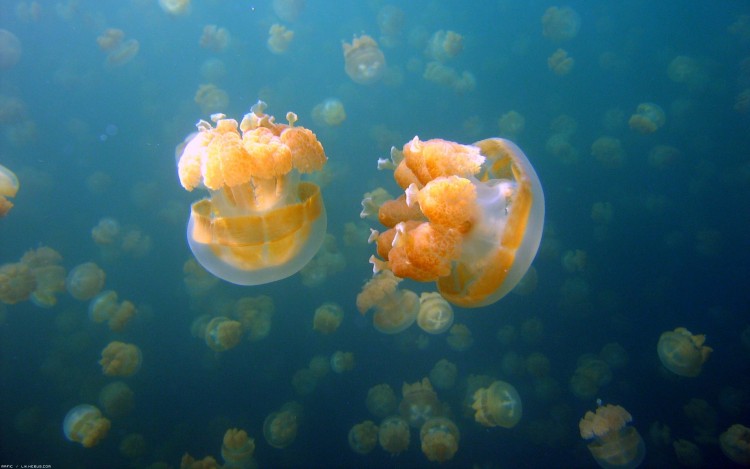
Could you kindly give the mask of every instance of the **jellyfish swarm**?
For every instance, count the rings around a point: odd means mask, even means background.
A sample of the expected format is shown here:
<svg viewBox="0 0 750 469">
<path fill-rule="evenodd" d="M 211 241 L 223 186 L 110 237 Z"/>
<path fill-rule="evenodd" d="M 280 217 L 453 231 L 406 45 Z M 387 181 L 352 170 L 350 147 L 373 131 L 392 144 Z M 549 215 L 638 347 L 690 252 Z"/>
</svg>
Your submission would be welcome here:
<svg viewBox="0 0 750 469">
<path fill-rule="evenodd" d="M 287 113 L 288 125 L 274 123 L 274 117 L 263 113 L 266 105 L 260 100 L 243 119 L 238 128 L 238 123 L 220 114 L 212 116 L 216 127 L 205 121 L 198 122 L 199 131 L 186 145 L 178 164 L 178 172 L 182 186 L 190 191 L 197 187 L 206 187 L 212 196 L 192 204 L 187 231 L 189 245 L 198 262 L 212 274 L 229 282 L 241 285 L 258 285 L 286 278 L 299 271 L 316 253 L 324 240 L 326 229 L 326 213 L 319 187 L 313 183 L 300 181 L 300 174 L 320 170 L 327 160 L 323 148 L 313 132 L 301 127 L 294 127 L 296 115 Z"/>
<path fill-rule="evenodd" d="M 510 141 L 498 138 L 483 140 L 471 145 L 464 145 L 439 139 L 421 141 L 417 137 L 403 146 L 403 151 L 392 149 L 391 162 L 379 160 L 379 168 L 394 168 L 394 179 L 405 192 L 399 199 L 383 203 L 379 210 L 379 221 L 389 229 L 376 236 L 377 252 L 386 262 L 371 258 L 376 270 L 389 269 L 398 277 L 437 283 L 438 291 L 448 301 L 461 307 L 480 307 L 496 302 L 511 290 L 521 279 L 529 267 L 538 249 L 544 224 L 544 196 L 537 175 L 522 151 Z"/>
<path fill-rule="evenodd" d="M 599 466 L 606 469 L 615 468 L 635 468 L 642 462 L 645 455 L 645 446 L 642 438 L 635 428 L 626 425 L 632 420 L 632 416 L 621 406 L 605 405 L 598 408 L 595 413 L 588 411 L 579 423 L 581 438 L 594 440 L 587 446 Z"/>
</svg>

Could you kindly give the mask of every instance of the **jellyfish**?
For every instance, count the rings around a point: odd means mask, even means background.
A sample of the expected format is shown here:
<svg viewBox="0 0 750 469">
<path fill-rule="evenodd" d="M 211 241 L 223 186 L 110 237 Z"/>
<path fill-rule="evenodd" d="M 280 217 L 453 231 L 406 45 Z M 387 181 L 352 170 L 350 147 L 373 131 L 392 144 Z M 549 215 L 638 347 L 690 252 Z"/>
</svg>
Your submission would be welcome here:
<svg viewBox="0 0 750 469">
<path fill-rule="evenodd" d="M 219 281 L 217 277 L 213 276 L 192 258 L 189 258 L 183 265 L 183 271 L 184 275 L 183 280 L 187 291 L 190 296 L 194 298 L 205 296 L 208 292 L 214 288 Z"/>
<path fill-rule="evenodd" d="M 383 383 L 371 387 L 368 391 L 366 399 L 366 406 L 369 412 L 374 416 L 382 419 L 391 414 L 396 410 L 398 404 L 396 395 L 390 385 Z"/>
<path fill-rule="evenodd" d="M 305 5 L 305 0 L 272 0 L 272 7 L 275 14 L 281 19 L 285 21 L 292 22 L 296 21 L 301 13 L 303 12 Z"/>
<path fill-rule="evenodd" d="M 143 456 L 146 451 L 146 441 L 144 435 L 137 433 L 130 433 L 122 439 L 119 446 L 119 450 L 122 455 L 130 459 L 135 459 Z"/>
<path fill-rule="evenodd" d="M 429 379 L 436 389 L 449 389 L 454 387 L 457 373 L 457 368 L 455 364 L 445 359 L 441 359 L 433 367 L 429 374 Z"/>
<path fill-rule="evenodd" d="M 249 341 L 254 342 L 263 339 L 270 333 L 273 315 L 275 314 L 275 307 L 272 298 L 265 295 L 260 295 L 256 297 L 245 297 L 241 298 L 235 303 L 233 315 L 242 325 L 242 331 L 247 334 Z"/>
<path fill-rule="evenodd" d="M 351 352 L 336 351 L 331 355 L 330 362 L 332 371 L 339 374 L 353 369 L 355 362 L 353 353 Z"/>
<path fill-rule="evenodd" d="M 665 114 L 662 108 L 654 103 L 646 102 L 638 105 L 635 113 L 630 118 L 628 122 L 631 129 L 643 134 L 653 133 L 664 125 L 665 121 Z"/>
<path fill-rule="evenodd" d="M 571 392 L 577 397 L 583 400 L 593 399 L 599 391 L 599 388 L 610 383 L 612 379 L 612 372 L 607 362 L 597 357 L 589 355 L 584 355 L 577 360 L 577 367 L 572 376 L 569 384 Z"/>
<path fill-rule="evenodd" d="M 281 449 L 290 445 L 296 438 L 300 418 L 302 409 L 301 405 L 295 402 L 290 402 L 283 405 L 280 410 L 269 414 L 264 421 L 263 428 L 263 435 L 269 445 L 275 448 Z"/>
<path fill-rule="evenodd" d="M 66 273 L 64 268 L 60 264 L 63 258 L 56 250 L 43 246 L 35 250 L 28 250 L 20 260 L 21 263 L 28 265 L 36 281 L 36 286 L 31 295 L 31 299 L 33 303 L 40 307 L 49 308 L 55 305 L 57 301 L 56 295 L 65 291 L 65 281 Z"/>
<path fill-rule="evenodd" d="M 338 98 L 328 98 L 318 104 L 313 108 L 312 113 L 313 121 L 322 126 L 339 126 L 346 118 L 346 114 L 343 103 Z"/>
<path fill-rule="evenodd" d="M 450 329 L 449 334 L 446 340 L 448 344 L 452 349 L 460 352 L 468 350 L 473 344 L 474 340 L 468 327 L 464 324 L 454 324 Z"/>
<path fill-rule="evenodd" d="M 0 266 L 0 302 L 11 305 L 29 299 L 36 286 L 36 279 L 28 265 L 20 262 L 18 263 L 7 263 Z"/>
<path fill-rule="evenodd" d="M 699 375 L 703 365 L 710 355 L 713 349 L 704 345 L 705 339 L 705 335 L 694 335 L 688 330 L 682 327 L 678 327 L 673 331 L 668 331 L 661 334 L 657 346 L 657 350 L 661 363 L 670 371 L 678 375 L 688 377 L 694 377 Z"/>
<path fill-rule="evenodd" d="M 18 63 L 22 55 L 22 48 L 20 40 L 11 32 L 4 29 L 0 29 L 0 71 L 10 69 Z"/>
<path fill-rule="evenodd" d="M 229 104 L 229 98 L 227 93 L 213 84 L 201 84 L 195 94 L 194 101 L 200 106 L 202 114 L 212 114 L 226 109 Z"/>
<path fill-rule="evenodd" d="M 331 371 L 330 360 L 328 356 L 322 355 L 317 355 L 312 357 L 308 365 L 308 369 L 312 372 L 315 379 L 319 379 L 327 375 Z"/>
<path fill-rule="evenodd" d="M 108 217 L 100 219 L 96 226 L 91 230 L 92 238 L 97 245 L 111 245 L 115 243 L 119 237 L 121 230 L 119 222 L 113 218 Z"/>
<path fill-rule="evenodd" d="M 317 385 L 317 378 L 314 372 L 307 368 L 301 368 L 294 373 L 291 380 L 293 388 L 298 395 L 303 396 L 311 394 L 315 389 Z"/>
<path fill-rule="evenodd" d="M 480 307 L 496 302 L 511 290 L 521 279 L 529 267 L 539 246 L 544 220 L 544 199 L 541 186 L 535 172 L 521 150 L 509 141 L 498 138 L 483 140 L 470 146 L 437 139 L 423 142 L 416 137 L 403 146 L 403 151 L 392 149 L 391 160 L 395 166 L 394 177 L 404 192 L 407 207 L 417 205 L 421 215 L 403 219 L 398 218 L 404 211 L 389 213 L 393 207 L 388 204 L 381 205 L 379 217 L 382 224 L 386 220 L 388 230 L 377 236 L 377 252 L 385 261 L 374 260 L 376 268 L 389 269 L 398 278 L 409 278 L 424 282 L 436 282 L 440 294 L 452 304 L 463 307 Z"/>
<path fill-rule="evenodd" d="M 591 153 L 603 166 L 610 168 L 618 168 L 622 166 L 625 160 L 626 154 L 621 141 L 617 138 L 606 136 L 601 136 L 591 144 Z"/>
<path fill-rule="evenodd" d="M 240 136 L 237 121 L 214 114 L 216 128 L 204 121 L 198 122 L 199 132 L 186 146 L 178 164 L 181 185 L 189 191 L 201 186 L 209 190 L 210 198 L 193 203 L 187 230 L 189 245 L 198 262 L 211 273 L 229 282 L 241 285 L 257 285 L 283 279 L 299 271 L 315 254 L 322 244 L 326 229 L 326 214 L 319 186 L 299 180 L 299 174 L 320 170 L 327 161 L 323 148 L 313 132 L 295 125 L 296 115 L 287 113 L 288 125 L 274 123 L 274 117 L 264 114 L 265 104 L 260 100 L 239 124 Z"/>
<path fill-rule="evenodd" d="M 638 431 L 634 427 L 626 425 L 632 420 L 632 416 L 621 406 L 608 404 L 597 408 L 596 412 L 587 411 L 585 415 L 579 422 L 579 428 L 581 437 L 592 442 L 588 444 L 588 449 L 601 468 L 635 468 L 642 462 L 645 456 L 645 445 Z"/>
<path fill-rule="evenodd" d="M 559 76 L 567 75 L 572 70 L 574 63 L 574 59 L 568 56 L 567 52 L 559 47 L 548 59 L 548 68 Z"/>
<path fill-rule="evenodd" d="M 294 31 L 288 29 L 282 25 L 278 24 L 273 24 L 269 31 L 269 36 L 267 40 L 267 46 L 270 51 L 275 54 L 282 54 L 287 51 L 294 37 Z"/>
<path fill-rule="evenodd" d="M 420 303 L 419 312 L 417 316 L 417 325 L 424 331 L 430 334 L 441 334 L 448 330 L 452 325 L 454 316 L 452 308 L 448 302 L 438 293 L 434 292 L 425 292 L 420 295 Z"/>
<path fill-rule="evenodd" d="M 134 394 L 130 387 L 125 383 L 121 381 L 115 381 L 104 386 L 99 393 L 99 403 L 102 407 L 107 415 L 113 418 L 119 418 L 128 415 L 134 407 Z"/>
<path fill-rule="evenodd" d="M 191 0 L 159 0 L 158 3 L 162 10 L 169 14 L 173 16 L 180 16 L 187 15 L 190 11 L 191 4 Z"/>
<path fill-rule="evenodd" d="M 225 463 L 222 467 L 228 469 L 247 469 L 254 467 L 253 460 L 255 445 L 254 439 L 250 438 L 245 430 L 230 428 L 225 432 L 222 443 L 221 451 L 221 455 Z"/>
<path fill-rule="evenodd" d="M 226 317 L 221 316 L 213 318 L 207 325 L 205 332 L 205 342 L 211 349 L 217 352 L 222 352 L 233 348 L 239 344 L 242 333 L 242 324 L 238 321 L 232 320 Z"/>
<path fill-rule="evenodd" d="M 105 272 L 93 262 L 86 262 L 75 267 L 69 272 L 66 281 L 66 290 L 76 299 L 85 301 L 93 298 L 100 292 L 104 285 L 105 277 Z"/>
<path fill-rule="evenodd" d="M 443 417 L 433 417 L 425 422 L 420 429 L 420 433 L 421 447 L 428 460 L 442 463 L 453 458 L 458 449 L 458 445 L 460 438 L 460 433 L 454 422 L 447 418 Z"/>
<path fill-rule="evenodd" d="M 385 451 L 394 456 L 408 449 L 410 441 L 410 432 L 408 423 L 403 418 L 396 416 L 391 416 L 382 421 L 379 427 L 378 438 L 379 444 Z"/>
<path fill-rule="evenodd" d="M 66 415 L 63 422 L 63 432 L 69 441 L 80 443 L 83 447 L 88 448 L 92 447 L 98 444 L 100 440 L 106 437 L 111 425 L 110 421 L 101 415 L 101 411 L 94 406 L 86 404 L 81 404 L 71 409 Z"/>
<path fill-rule="evenodd" d="M 315 310 L 313 321 L 313 329 L 324 335 L 329 335 L 336 331 L 342 322 L 344 314 L 343 309 L 338 304 L 330 302 L 326 302 Z"/>
<path fill-rule="evenodd" d="M 453 31 L 438 30 L 434 33 L 429 40 L 425 53 L 429 58 L 440 62 L 444 62 L 455 57 L 460 54 L 463 49 L 463 36 Z"/>
<path fill-rule="evenodd" d="M 88 310 L 88 316 L 90 320 L 96 323 L 101 323 L 109 320 L 114 314 L 117 309 L 118 305 L 117 301 L 118 297 L 116 292 L 112 290 L 108 290 L 98 294 L 90 300 Z"/>
<path fill-rule="evenodd" d="M 678 439 L 673 442 L 673 448 L 678 461 L 683 466 L 696 468 L 703 467 L 704 461 L 702 454 L 699 447 L 690 441 L 683 439 Z"/>
<path fill-rule="evenodd" d="M 307 287 L 315 287 L 320 285 L 331 275 L 344 270 L 346 266 L 346 259 L 342 253 L 338 250 L 335 237 L 330 234 L 326 234 L 322 246 L 311 260 L 300 271 L 303 285 Z"/>
<path fill-rule="evenodd" d="M 138 53 L 140 46 L 139 41 L 131 38 L 123 42 L 108 54 L 105 61 L 105 66 L 109 68 L 122 66 L 131 61 Z"/>
<path fill-rule="evenodd" d="M 378 11 L 376 19 L 381 34 L 380 41 L 387 47 L 393 47 L 397 45 L 399 41 L 399 35 L 401 34 L 404 24 L 404 11 L 393 5 L 385 5 Z"/>
<path fill-rule="evenodd" d="M 14 198 L 16 195 L 20 186 L 18 178 L 11 170 L 0 164 L 0 218 L 6 216 L 12 208 L 14 204 L 7 199 L 9 198 Z"/>
<path fill-rule="evenodd" d="M 525 366 L 527 373 L 537 380 L 539 380 L 547 377 L 551 368 L 550 360 L 547 356 L 539 352 L 534 352 L 527 357 L 525 361 Z"/>
<path fill-rule="evenodd" d="M 522 403 L 517 391 L 511 384 L 498 380 L 492 383 L 489 387 L 483 387 L 478 389 L 474 392 L 472 408 L 476 411 L 474 417 L 476 421 L 484 426 L 490 427 L 499 426 L 506 428 L 512 428 L 519 422 L 522 416 Z"/>
<path fill-rule="evenodd" d="M 367 420 L 354 425 L 350 430 L 348 436 L 348 442 L 351 449 L 358 454 L 367 454 L 371 452 L 378 443 L 378 436 L 379 428 L 375 423 L 369 420 Z"/>
<path fill-rule="evenodd" d="M 381 271 L 366 283 L 357 297 L 357 307 L 363 315 L 369 309 L 374 307 L 373 324 L 378 331 L 388 334 L 393 334 L 403 331 L 415 321 L 419 311 L 419 297 L 413 292 L 409 290 L 398 290 L 397 286 L 400 280 L 389 271 Z"/>
<path fill-rule="evenodd" d="M 552 6 L 547 9 L 541 19 L 544 37 L 548 38 L 555 42 L 559 42 L 572 39 L 576 36 L 580 28 L 581 20 L 580 15 L 570 7 L 566 6 L 561 8 L 561 7 Z"/>
<path fill-rule="evenodd" d="M 214 52 L 222 52 L 227 48 L 231 41 L 231 35 L 227 29 L 213 24 L 209 24 L 204 26 L 202 34 L 199 43 L 202 48 L 208 49 Z"/>
<path fill-rule="evenodd" d="M 515 110 L 511 110 L 500 117 L 498 123 L 500 135 L 509 139 L 515 139 L 525 129 L 525 117 Z"/>
<path fill-rule="evenodd" d="M 419 381 L 412 384 L 403 383 L 402 390 L 402 399 L 399 405 L 399 413 L 408 423 L 412 428 L 419 428 L 429 419 L 433 417 L 442 415 L 444 410 L 430 382 L 429 378 L 426 377 Z"/>
<path fill-rule="evenodd" d="M 734 424 L 728 428 L 725 432 L 720 435 L 719 441 L 722 452 L 730 459 L 736 463 L 745 466 L 750 466 L 750 428 L 740 424 Z"/>
<path fill-rule="evenodd" d="M 112 341 L 101 352 L 102 357 L 99 363 L 102 367 L 103 373 L 108 376 L 130 376 L 136 373 L 140 368 L 142 360 L 142 355 L 140 350 L 135 344 L 129 344 L 117 341 Z"/>
<path fill-rule="evenodd" d="M 587 253 L 583 250 L 578 249 L 574 250 L 568 250 L 564 252 L 561 261 L 563 267 L 567 272 L 572 273 L 584 271 L 586 269 L 587 261 Z"/>
<path fill-rule="evenodd" d="M 108 326 L 112 332 L 122 332 L 130 321 L 135 317 L 137 311 L 134 304 L 132 302 L 125 300 L 118 304 L 111 315 L 108 320 Z"/>
<path fill-rule="evenodd" d="M 447 87 L 458 93 L 463 93 L 473 91 L 476 86 L 476 79 L 470 71 L 464 71 L 460 73 L 455 69 L 438 61 L 431 61 L 425 67 L 423 76 L 426 80 L 437 84 L 441 86 Z"/>
<path fill-rule="evenodd" d="M 372 84 L 378 81 L 383 77 L 386 67 L 385 56 L 378 46 L 377 42 L 371 37 L 366 35 L 356 37 L 355 35 L 351 44 L 344 42 L 343 47 L 346 74 L 356 83 L 366 85 Z"/>
</svg>

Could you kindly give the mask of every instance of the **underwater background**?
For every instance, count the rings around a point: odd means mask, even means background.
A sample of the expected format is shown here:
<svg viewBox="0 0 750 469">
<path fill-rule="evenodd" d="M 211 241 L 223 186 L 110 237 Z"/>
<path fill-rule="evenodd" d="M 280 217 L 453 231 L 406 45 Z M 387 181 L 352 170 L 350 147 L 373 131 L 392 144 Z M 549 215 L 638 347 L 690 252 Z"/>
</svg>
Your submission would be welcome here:
<svg viewBox="0 0 750 469">
<path fill-rule="evenodd" d="M 457 452 L 441 464 L 446 467 L 597 467 L 578 422 L 602 403 L 623 406 L 644 443 L 643 467 L 726 467 L 750 460 L 749 449 L 729 454 L 720 436 L 735 424 L 750 426 L 750 6 L 747 2 L 617 1 L 428 1 L 234 0 L 0 1 L 0 164 L 15 172 L 21 185 L 0 225 L 0 266 L 24 264 L 23 255 L 47 246 L 60 254 L 50 272 L 66 275 L 78 265 L 93 261 L 107 276 L 103 288 L 135 306 L 127 317 L 108 323 L 90 312 L 90 299 L 78 299 L 52 280 L 47 293 L 0 301 L 0 464 L 45 464 L 55 468 L 196 468 L 183 455 L 221 460 L 225 431 L 240 428 L 256 443 L 252 458 L 228 467 L 435 467 L 422 450 L 419 428 L 411 428 L 408 448 L 394 456 L 378 445 L 364 455 L 353 450 L 347 438 L 355 423 L 383 420 L 365 404 L 370 388 L 386 383 L 401 402 L 403 385 L 429 378 L 439 403 L 433 411 L 451 419 L 461 433 Z M 364 195 L 380 186 L 393 195 L 400 193 L 390 171 L 378 171 L 377 162 L 416 137 L 470 143 L 490 137 L 510 138 L 523 150 L 542 182 L 546 211 L 543 239 L 529 274 L 515 290 L 495 304 L 475 309 L 453 307 L 455 331 L 429 335 L 415 324 L 393 335 L 378 331 L 356 305 L 357 296 L 372 275 L 370 228 L 382 230 L 376 219 L 360 217 Z M 289 110 L 321 141 L 329 162 L 310 179 L 321 186 L 329 223 L 324 248 L 301 273 L 269 284 L 245 287 L 217 280 L 195 263 L 185 236 L 191 204 L 207 193 L 184 190 L 177 176 L 176 147 L 214 112 L 239 120 L 260 98 L 280 123 Z M 485 427 L 474 419 L 473 392 L 497 380 L 512 384 L 521 398 L 524 416 L 513 428 Z M 679 376 L 663 366 L 656 349 L 661 334 L 679 327 L 701 336 L 713 351 L 694 377 Z M 346 72 L 342 44 L 364 34 L 373 37 L 386 60 L 380 77 L 364 85 Z M 66 413 L 80 403 L 98 407 L 111 426 L 91 448 L 69 440 L 63 430 Z M 130 374 L 108 376 L 100 364 L 103 349 L 113 341 L 136 345 L 142 359 Z M 207 343 L 205 325 L 218 316 L 242 322 L 242 340 L 219 352 Z M 291 441 L 277 449 L 264 434 L 265 419 L 295 401 Z M 324 332 L 313 328 L 316 308 L 334 302 L 344 312 L 340 325 Z M 334 352 L 352 353 L 353 365 L 328 370 Z M 0 272 L 0 294 L 19 287 L 8 269 Z M 436 290 L 434 284 L 404 280 L 399 286 L 420 293 Z"/>
</svg>

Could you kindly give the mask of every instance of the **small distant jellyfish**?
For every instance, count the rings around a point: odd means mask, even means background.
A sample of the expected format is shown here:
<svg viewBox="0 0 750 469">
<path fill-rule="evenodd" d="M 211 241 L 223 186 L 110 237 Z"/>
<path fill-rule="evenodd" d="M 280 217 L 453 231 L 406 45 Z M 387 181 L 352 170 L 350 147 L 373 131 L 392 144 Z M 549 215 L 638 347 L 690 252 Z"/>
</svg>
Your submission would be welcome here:
<svg viewBox="0 0 750 469">
<path fill-rule="evenodd" d="M 370 388 L 368 391 L 365 404 L 368 410 L 372 415 L 379 418 L 383 418 L 395 412 L 398 404 L 396 395 L 391 386 L 385 383 L 381 383 Z"/>
<path fill-rule="evenodd" d="M 332 126 L 339 126 L 346 118 L 346 114 L 343 103 L 339 100 L 335 98 L 328 98 L 315 106 L 312 111 L 312 116 L 315 123 L 319 125 Z"/>
<path fill-rule="evenodd" d="M 273 24 L 269 31 L 269 37 L 267 41 L 268 50 L 275 54 L 281 54 L 287 51 L 294 37 L 294 31 L 288 29 L 282 25 L 278 24 Z"/>
<path fill-rule="evenodd" d="M 269 414 L 264 421 L 263 428 L 263 435 L 269 445 L 275 448 L 282 449 L 292 444 L 296 437 L 301 417 L 302 408 L 300 404 L 296 402 L 290 402 L 283 405 L 280 410 Z"/>
<path fill-rule="evenodd" d="M 354 368 L 355 362 L 353 353 L 351 352 L 336 351 L 332 355 L 330 361 L 332 371 L 339 374 L 350 371 Z"/>
<path fill-rule="evenodd" d="M 255 467 L 253 460 L 253 456 L 255 448 L 255 442 L 253 438 L 250 438 L 245 430 L 234 428 L 230 428 L 225 432 L 222 443 L 221 452 L 221 456 L 225 463 L 224 468 L 229 469 L 233 468 L 237 469 Z"/>
<path fill-rule="evenodd" d="M 719 437 L 720 446 L 723 453 L 734 462 L 743 466 L 750 466 L 750 428 L 740 424 L 734 424 L 723 433 Z"/>
<path fill-rule="evenodd" d="M 391 416 L 382 421 L 379 427 L 379 431 L 378 440 L 381 447 L 387 452 L 393 456 L 397 455 L 408 449 L 410 438 L 410 431 L 408 423 L 402 418 L 397 416 Z"/>
<path fill-rule="evenodd" d="M 458 449 L 458 445 L 460 438 L 460 433 L 454 422 L 449 419 L 442 417 L 435 417 L 426 421 L 420 430 L 421 448 L 428 460 L 442 463 L 453 458 Z"/>
<path fill-rule="evenodd" d="M 603 166 L 610 168 L 618 168 L 623 165 L 626 157 L 625 151 L 620 140 L 616 138 L 607 136 L 601 136 L 591 144 L 591 153 Z"/>
<path fill-rule="evenodd" d="M 313 329 L 324 335 L 329 335 L 336 331 L 342 322 L 344 315 L 343 309 L 338 304 L 327 302 L 316 309 L 313 320 Z"/>
<path fill-rule="evenodd" d="M 442 359 L 436 363 L 429 374 L 429 380 L 437 389 L 451 389 L 455 384 L 457 373 L 457 366 L 445 359 Z"/>
<path fill-rule="evenodd" d="M 205 332 L 205 342 L 211 349 L 217 352 L 222 352 L 233 348 L 239 344 L 242 334 L 242 326 L 240 322 L 222 316 L 214 318 L 207 324 Z"/>
<path fill-rule="evenodd" d="M 305 8 L 305 0 L 273 0 L 272 5 L 273 11 L 280 19 L 288 22 L 292 22 L 296 21 Z"/>
<path fill-rule="evenodd" d="M 499 426 L 506 428 L 512 428 L 519 422 L 522 416 L 522 403 L 519 395 L 515 388 L 510 384 L 506 382 L 498 380 L 493 382 L 489 387 L 477 389 L 474 394 L 472 407 L 475 411 L 475 420 L 484 426 L 490 427 Z"/>
<path fill-rule="evenodd" d="M 382 78 L 386 68 L 386 63 L 384 54 L 379 48 L 377 43 L 372 37 L 365 35 L 358 37 L 354 37 L 351 44 L 345 42 L 343 45 L 343 51 L 345 62 L 345 70 L 347 74 L 355 83 L 367 85 L 372 84 L 378 81 Z"/>
<path fill-rule="evenodd" d="M 100 440 L 106 437 L 111 425 L 110 421 L 102 416 L 101 411 L 94 406 L 86 404 L 81 404 L 71 409 L 66 415 L 63 422 L 63 431 L 67 439 L 72 442 L 80 443 L 83 447 L 88 448 L 92 447 L 98 444 Z"/>
<path fill-rule="evenodd" d="M 568 56 L 567 52 L 565 50 L 558 48 L 548 59 L 547 61 L 549 69 L 559 76 L 567 75 L 572 70 L 574 63 L 574 59 Z"/>
<path fill-rule="evenodd" d="M 0 218 L 6 216 L 13 207 L 13 203 L 8 200 L 8 198 L 14 198 L 19 190 L 20 184 L 18 178 L 11 170 L 0 164 Z"/>
<path fill-rule="evenodd" d="M 577 35 L 580 28 L 581 20 L 580 15 L 569 6 L 562 7 L 552 6 L 547 9 L 541 19 L 543 30 L 543 36 L 555 42 L 560 42 L 572 39 Z"/>
<path fill-rule="evenodd" d="M 451 306 L 438 292 L 426 292 L 421 294 L 419 312 L 417 316 L 417 325 L 424 331 L 430 334 L 441 334 L 447 331 L 453 325 L 454 314 Z"/>
<path fill-rule="evenodd" d="M 597 408 L 596 413 L 588 411 L 579 423 L 580 436 L 587 440 L 593 440 L 588 445 L 589 450 L 596 461 L 602 468 L 634 468 L 641 464 L 645 456 L 645 445 L 642 438 L 636 429 L 628 425 L 632 420 L 632 416 L 621 406 L 608 404 Z"/>
<path fill-rule="evenodd" d="M 227 29 L 213 24 L 209 24 L 204 27 L 203 32 L 199 41 L 201 47 L 218 53 L 224 51 L 229 45 L 231 41 L 231 35 Z"/>
<path fill-rule="evenodd" d="M 710 355 L 713 349 L 704 345 L 705 341 L 705 335 L 693 335 L 690 331 L 683 327 L 679 327 L 672 331 L 664 332 L 660 337 L 657 346 L 658 355 L 662 364 L 670 371 L 680 376 L 691 377 L 698 376 L 702 370 L 702 366 Z"/>
<path fill-rule="evenodd" d="M 159 6 L 167 13 L 173 16 L 181 16 L 186 15 L 190 12 L 191 0 L 159 0 Z"/>
<path fill-rule="evenodd" d="M 66 281 L 66 289 L 75 299 L 82 300 L 89 300 L 95 296 L 100 292 L 104 285 L 106 275 L 104 271 L 92 262 L 86 262 L 75 267 L 69 272 Z"/>
<path fill-rule="evenodd" d="M 454 324 L 449 331 L 449 335 L 447 338 L 448 345 L 454 350 L 461 352 L 469 349 L 473 344 L 474 340 L 471 332 L 467 326 L 463 324 Z"/>
<path fill-rule="evenodd" d="M 229 98 L 227 93 L 213 84 L 201 84 L 198 89 L 193 100 L 200 106 L 202 113 L 208 115 L 223 111 L 227 109 L 229 102 Z"/>
<path fill-rule="evenodd" d="M 425 53 L 430 59 L 444 62 L 455 57 L 460 54 L 463 49 L 463 36 L 453 31 L 439 30 L 433 34 L 429 40 Z"/>
<path fill-rule="evenodd" d="M 354 425 L 350 430 L 348 436 L 348 442 L 351 449 L 358 454 L 367 454 L 371 452 L 378 443 L 378 426 L 373 423 L 375 422 L 368 420 Z"/>
<path fill-rule="evenodd" d="M 102 351 L 102 359 L 98 362 L 102 367 L 103 373 L 108 376 L 131 376 L 141 368 L 142 356 L 140 349 L 135 344 L 129 344 L 117 341 L 113 341 L 106 346 Z"/>
<path fill-rule="evenodd" d="M 635 113 L 630 118 L 628 122 L 631 129 L 643 134 L 653 133 L 665 124 L 665 114 L 662 108 L 657 104 L 646 102 L 638 105 Z"/>
<path fill-rule="evenodd" d="M 11 32 L 4 29 L 0 29 L 0 70 L 7 70 L 13 68 L 19 61 L 22 55 L 22 48 L 20 40 Z"/>
<path fill-rule="evenodd" d="M 510 139 L 515 139 L 525 128 L 525 117 L 515 110 L 512 110 L 499 117 L 498 124 L 500 132 L 500 136 Z"/>
</svg>

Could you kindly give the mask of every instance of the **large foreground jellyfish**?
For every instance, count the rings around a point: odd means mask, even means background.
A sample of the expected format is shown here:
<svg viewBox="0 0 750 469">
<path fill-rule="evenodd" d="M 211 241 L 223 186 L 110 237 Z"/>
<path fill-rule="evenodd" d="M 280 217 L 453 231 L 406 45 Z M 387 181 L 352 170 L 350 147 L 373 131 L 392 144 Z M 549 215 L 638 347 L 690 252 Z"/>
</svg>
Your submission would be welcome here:
<svg viewBox="0 0 750 469">
<path fill-rule="evenodd" d="M 206 187 L 211 197 L 192 204 L 187 231 L 188 242 L 198 262 L 215 276 L 239 285 L 258 285 L 285 278 L 299 271 L 316 253 L 324 240 L 326 229 L 326 214 L 319 186 L 300 180 L 300 174 L 320 170 L 327 160 L 323 148 L 311 130 L 293 125 L 298 117 L 293 113 L 287 113 L 288 125 L 274 123 L 274 117 L 264 113 L 266 104 L 259 100 L 238 126 L 237 121 L 220 114 L 211 117 L 217 126 L 201 120 L 198 125 L 199 132 L 187 143 L 177 165 L 181 184 L 190 191 L 197 187 Z"/>
<path fill-rule="evenodd" d="M 486 139 L 469 146 L 439 139 L 421 141 L 416 137 L 403 146 L 403 151 L 392 149 L 391 162 L 380 160 L 379 168 L 394 168 L 394 178 L 405 194 L 382 204 L 378 213 L 379 221 L 389 229 L 376 236 L 377 252 L 386 262 L 372 259 L 376 270 L 389 269 L 398 277 L 436 283 L 440 294 L 453 304 L 464 307 L 479 307 L 494 303 L 508 293 L 521 279 L 530 266 L 539 246 L 544 222 L 544 198 L 540 182 L 533 168 L 521 150 L 510 141 L 498 138 Z"/>
</svg>

